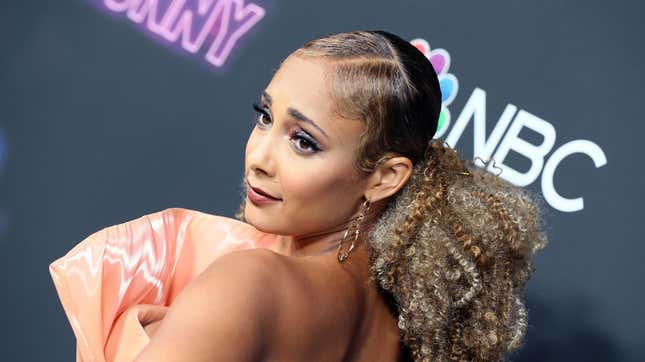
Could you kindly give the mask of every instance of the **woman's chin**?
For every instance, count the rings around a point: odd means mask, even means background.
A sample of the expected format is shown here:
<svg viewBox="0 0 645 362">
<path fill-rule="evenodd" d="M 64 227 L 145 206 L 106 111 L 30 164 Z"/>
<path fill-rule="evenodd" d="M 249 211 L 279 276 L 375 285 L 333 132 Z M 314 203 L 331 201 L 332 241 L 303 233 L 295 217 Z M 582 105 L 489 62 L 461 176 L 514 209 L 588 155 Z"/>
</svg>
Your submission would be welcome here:
<svg viewBox="0 0 645 362">
<path fill-rule="evenodd" d="M 245 216 L 246 222 L 254 227 L 258 230 L 265 233 L 275 234 L 278 233 L 276 229 L 275 216 L 271 216 L 263 210 L 254 209 L 254 206 L 247 205 L 244 212 Z"/>
</svg>

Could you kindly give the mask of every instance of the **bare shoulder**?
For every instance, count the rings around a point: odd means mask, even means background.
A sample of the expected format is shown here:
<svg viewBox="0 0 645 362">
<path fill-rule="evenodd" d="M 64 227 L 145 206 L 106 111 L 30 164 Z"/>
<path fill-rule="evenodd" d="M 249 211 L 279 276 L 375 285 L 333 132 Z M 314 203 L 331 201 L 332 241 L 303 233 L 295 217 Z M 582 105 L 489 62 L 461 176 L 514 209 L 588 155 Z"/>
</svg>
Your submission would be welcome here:
<svg viewBox="0 0 645 362">
<path fill-rule="evenodd" d="M 237 251 L 219 257 L 205 270 L 189 283 L 173 302 L 150 342 L 138 358 L 136 362 L 194 360 L 192 361 L 221 360 L 250 361 L 259 360 L 270 343 L 268 336 L 274 324 L 280 302 L 279 283 L 286 270 L 279 255 L 263 248 L 245 251 Z"/>
<path fill-rule="evenodd" d="M 212 295 L 220 294 L 225 291 L 230 297 L 248 303 L 244 306 L 237 304 L 240 310 L 253 310 L 255 318 L 262 318 L 265 325 L 270 326 L 266 337 L 270 340 L 283 340 L 287 338 L 302 344 L 307 336 L 314 336 L 317 332 L 324 331 L 330 332 L 338 328 L 336 321 L 347 320 L 348 316 L 356 313 L 352 306 L 356 300 L 352 292 L 356 290 L 349 279 L 343 275 L 342 270 L 329 263 L 322 262 L 319 258 L 305 258 L 286 256 L 267 249 L 253 249 L 233 252 L 223 256 L 210 265 L 201 277 L 205 280 L 200 283 Z M 296 328 L 300 333 L 299 337 L 294 339 L 292 332 Z"/>
<path fill-rule="evenodd" d="M 224 283 L 229 284 L 235 293 L 250 294 L 256 302 L 275 307 L 280 307 L 285 303 L 296 303 L 316 293 L 316 272 L 321 270 L 316 264 L 303 261 L 299 258 L 282 255 L 268 249 L 257 248 L 248 250 L 236 251 L 224 255 L 217 259 L 198 277 L 203 279 L 203 285 L 207 288 L 221 287 Z"/>
<path fill-rule="evenodd" d="M 267 249 L 258 248 L 231 252 L 220 257 L 213 262 L 197 278 L 202 279 L 196 282 L 203 287 L 209 295 L 221 295 L 222 291 L 230 297 L 233 296 L 248 303 L 247 308 L 251 308 L 265 315 L 272 315 L 274 310 L 283 302 L 280 291 L 287 286 L 293 278 L 293 268 L 288 258 Z"/>
<path fill-rule="evenodd" d="M 274 291 L 275 297 L 289 297 L 289 288 L 295 288 L 300 299 L 308 297 L 320 298 L 319 292 L 325 293 L 328 287 L 332 288 L 343 281 L 338 269 L 315 258 L 301 258 L 282 255 L 268 249 L 258 248 L 247 250 L 235 251 L 222 256 L 214 261 L 199 277 L 207 281 L 226 279 L 235 284 L 242 282 L 247 286 L 257 286 L 270 292 Z M 212 285 L 221 285 L 220 281 Z"/>
<path fill-rule="evenodd" d="M 244 278 L 248 281 L 257 282 L 269 282 L 275 279 L 274 273 L 280 273 L 285 272 L 287 267 L 286 258 L 268 249 L 257 248 L 248 250 L 233 251 L 218 258 L 209 265 L 200 276 L 206 279 L 217 278 L 229 278 L 231 279 Z"/>
<path fill-rule="evenodd" d="M 348 347 L 361 315 L 360 304 L 356 283 L 332 258 L 284 256 L 266 248 L 231 252 L 218 258 L 179 294 L 150 344 L 152 352 L 139 361 L 174 361 L 168 356 L 204 356 L 206 360 L 222 360 L 251 361 L 264 359 L 279 360 L 298 360 L 302 355 L 319 356 L 318 360 L 340 360 Z M 177 344 L 188 346 L 184 349 L 177 348 Z"/>
<path fill-rule="evenodd" d="M 306 343 L 301 338 L 327 332 L 338 333 L 339 329 L 347 330 L 348 324 L 353 324 L 353 318 L 359 314 L 360 297 L 357 292 L 358 288 L 355 280 L 336 264 L 324 258 L 306 258 L 285 256 L 266 249 L 253 249 L 227 254 L 211 265 L 205 273 L 204 277 L 210 280 L 207 284 L 214 286 L 224 283 L 219 279 L 226 278 L 231 285 L 228 289 L 232 293 L 242 293 L 241 298 L 251 298 L 256 306 L 262 313 L 270 315 L 271 333 L 278 339 L 288 338 L 301 343 Z M 297 339 L 291 334 L 295 326 L 301 332 Z"/>
</svg>

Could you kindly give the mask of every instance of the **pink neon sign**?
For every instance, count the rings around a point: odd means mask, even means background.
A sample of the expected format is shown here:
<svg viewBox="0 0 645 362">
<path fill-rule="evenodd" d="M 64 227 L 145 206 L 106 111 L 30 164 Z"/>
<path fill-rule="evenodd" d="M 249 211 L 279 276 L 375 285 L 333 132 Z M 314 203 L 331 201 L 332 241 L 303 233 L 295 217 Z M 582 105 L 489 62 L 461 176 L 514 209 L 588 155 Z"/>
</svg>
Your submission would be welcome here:
<svg viewBox="0 0 645 362">
<path fill-rule="evenodd" d="M 251 3 L 245 4 L 243 0 L 97 0 L 112 13 L 124 15 L 130 20 L 171 43 L 177 44 L 187 52 L 194 54 L 207 47 L 205 58 L 208 62 L 218 67 L 222 66 L 240 38 L 250 30 L 265 14 L 265 10 L 258 5 Z"/>
</svg>

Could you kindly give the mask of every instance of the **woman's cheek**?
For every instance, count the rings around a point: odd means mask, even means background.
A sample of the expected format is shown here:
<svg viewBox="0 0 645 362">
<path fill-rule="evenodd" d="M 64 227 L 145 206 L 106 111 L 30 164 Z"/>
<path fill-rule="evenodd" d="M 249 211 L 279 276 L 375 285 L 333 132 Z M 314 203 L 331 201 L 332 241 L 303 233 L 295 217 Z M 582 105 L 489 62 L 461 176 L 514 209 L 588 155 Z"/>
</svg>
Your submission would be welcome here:
<svg viewBox="0 0 645 362">
<path fill-rule="evenodd" d="M 330 175 L 327 173 L 313 172 L 304 177 L 295 177 L 289 182 L 285 191 L 289 201 L 287 202 L 294 208 L 291 210 L 297 213 L 296 217 L 300 219 L 306 215 L 315 216 L 319 214 L 327 214 L 336 212 L 343 209 L 343 203 L 349 202 L 346 196 L 348 190 L 342 179 L 336 175 Z"/>
<path fill-rule="evenodd" d="M 282 199 L 287 199 L 289 203 L 300 208 L 315 202 L 315 199 L 321 197 L 317 177 L 302 177 L 294 175 L 285 183 L 283 183 L 284 187 L 285 197 Z M 303 169 L 295 169 L 299 171 Z M 302 173 L 298 171 L 294 173 Z"/>
</svg>

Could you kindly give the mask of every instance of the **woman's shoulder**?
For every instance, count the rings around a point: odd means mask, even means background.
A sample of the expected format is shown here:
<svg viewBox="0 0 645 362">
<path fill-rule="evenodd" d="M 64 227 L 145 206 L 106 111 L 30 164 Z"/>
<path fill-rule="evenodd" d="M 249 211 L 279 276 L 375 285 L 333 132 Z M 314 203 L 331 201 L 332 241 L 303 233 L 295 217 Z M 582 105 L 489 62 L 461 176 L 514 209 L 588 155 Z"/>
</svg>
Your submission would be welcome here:
<svg viewBox="0 0 645 362">
<path fill-rule="evenodd" d="M 267 249 L 252 249 L 233 252 L 223 256 L 211 265 L 206 272 L 208 278 L 230 278 L 232 282 L 240 276 L 241 280 L 237 283 L 238 291 L 245 299 L 249 298 L 260 308 L 271 315 L 270 343 L 282 350 L 298 350 L 302 349 L 302 353 L 310 353 L 312 349 L 323 349 L 332 350 L 342 348 L 343 340 L 349 341 L 360 318 L 361 299 L 357 294 L 356 282 L 339 267 L 325 258 L 311 257 L 303 258 L 284 255 Z M 333 341 L 329 341 L 328 335 L 337 336 Z M 332 347 L 327 343 L 338 344 Z"/>
<path fill-rule="evenodd" d="M 343 273 L 343 268 L 332 262 L 332 258 L 302 258 L 283 255 L 267 249 L 252 249 L 231 252 L 216 259 L 181 292 L 170 307 L 168 313 L 139 361 L 158 361 L 205 351 L 207 355 L 226 360 L 255 360 L 259 359 L 284 360 L 297 360 L 303 356 L 312 356 L 312 361 L 341 360 L 350 347 L 361 320 L 361 302 L 351 278 Z M 177 345 L 186 346 L 186 349 L 177 349 Z"/>
<path fill-rule="evenodd" d="M 259 249 L 241 251 L 233 251 L 219 257 L 212 262 L 183 289 L 172 303 L 150 342 L 137 358 L 136 362 L 153 361 L 190 360 L 206 356 L 210 359 L 247 361 L 255 360 L 265 353 L 266 348 L 271 331 L 279 316 L 280 294 L 277 288 L 279 278 L 285 275 L 280 258 L 276 258 L 271 251 Z"/>
<path fill-rule="evenodd" d="M 215 260 L 204 272 L 202 277 L 208 279 L 214 278 L 218 279 L 227 278 L 244 284 L 248 288 L 245 292 L 250 294 L 259 293 L 267 298 L 266 302 L 281 304 L 288 303 L 292 309 L 303 303 L 306 310 L 310 312 L 312 305 L 322 303 L 332 306 L 326 299 L 352 299 L 356 297 L 351 291 L 356 289 L 349 285 L 354 282 L 342 269 L 321 258 L 305 258 L 284 255 L 269 249 L 258 248 L 230 252 Z M 341 302 L 346 304 L 347 300 Z"/>
<path fill-rule="evenodd" d="M 345 360 L 361 361 L 392 360 L 397 354 L 403 359 L 408 353 L 399 354 L 399 330 L 386 305 L 367 295 L 366 281 L 363 275 L 349 272 L 347 265 L 338 263 L 334 254 L 324 257 L 290 257 L 269 250 L 255 249 L 228 254 L 231 264 L 240 269 L 246 268 L 254 272 L 264 273 L 256 287 L 268 289 L 271 295 L 272 313 L 276 316 L 273 320 L 267 339 L 269 353 L 272 360 L 297 360 L 306 355 L 312 361 Z"/>
<path fill-rule="evenodd" d="M 227 293 L 233 293 L 243 298 L 249 298 L 252 302 L 272 310 L 278 309 L 285 304 L 296 303 L 306 297 L 312 286 L 307 272 L 308 268 L 304 266 L 292 257 L 286 256 L 264 248 L 232 251 L 215 259 L 196 279 L 196 283 L 208 290 L 210 295 L 217 295 L 225 285 Z"/>
<path fill-rule="evenodd" d="M 293 276 L 290 270 L 289 261 L 280 255 L 268 249 L 259 248 L 255 249 L 239 250 L 230 252 L 217 258 L 196 278 L 195 282 L 212 292 L 215 296 L 223 286 L 227 286 L 227 292 L 246 297 L 251 297 L 256 303 L 268 306 L 272 306 L 279 302 L 280 293 L 277 287 L 286 287 Z"/>
</svg>

